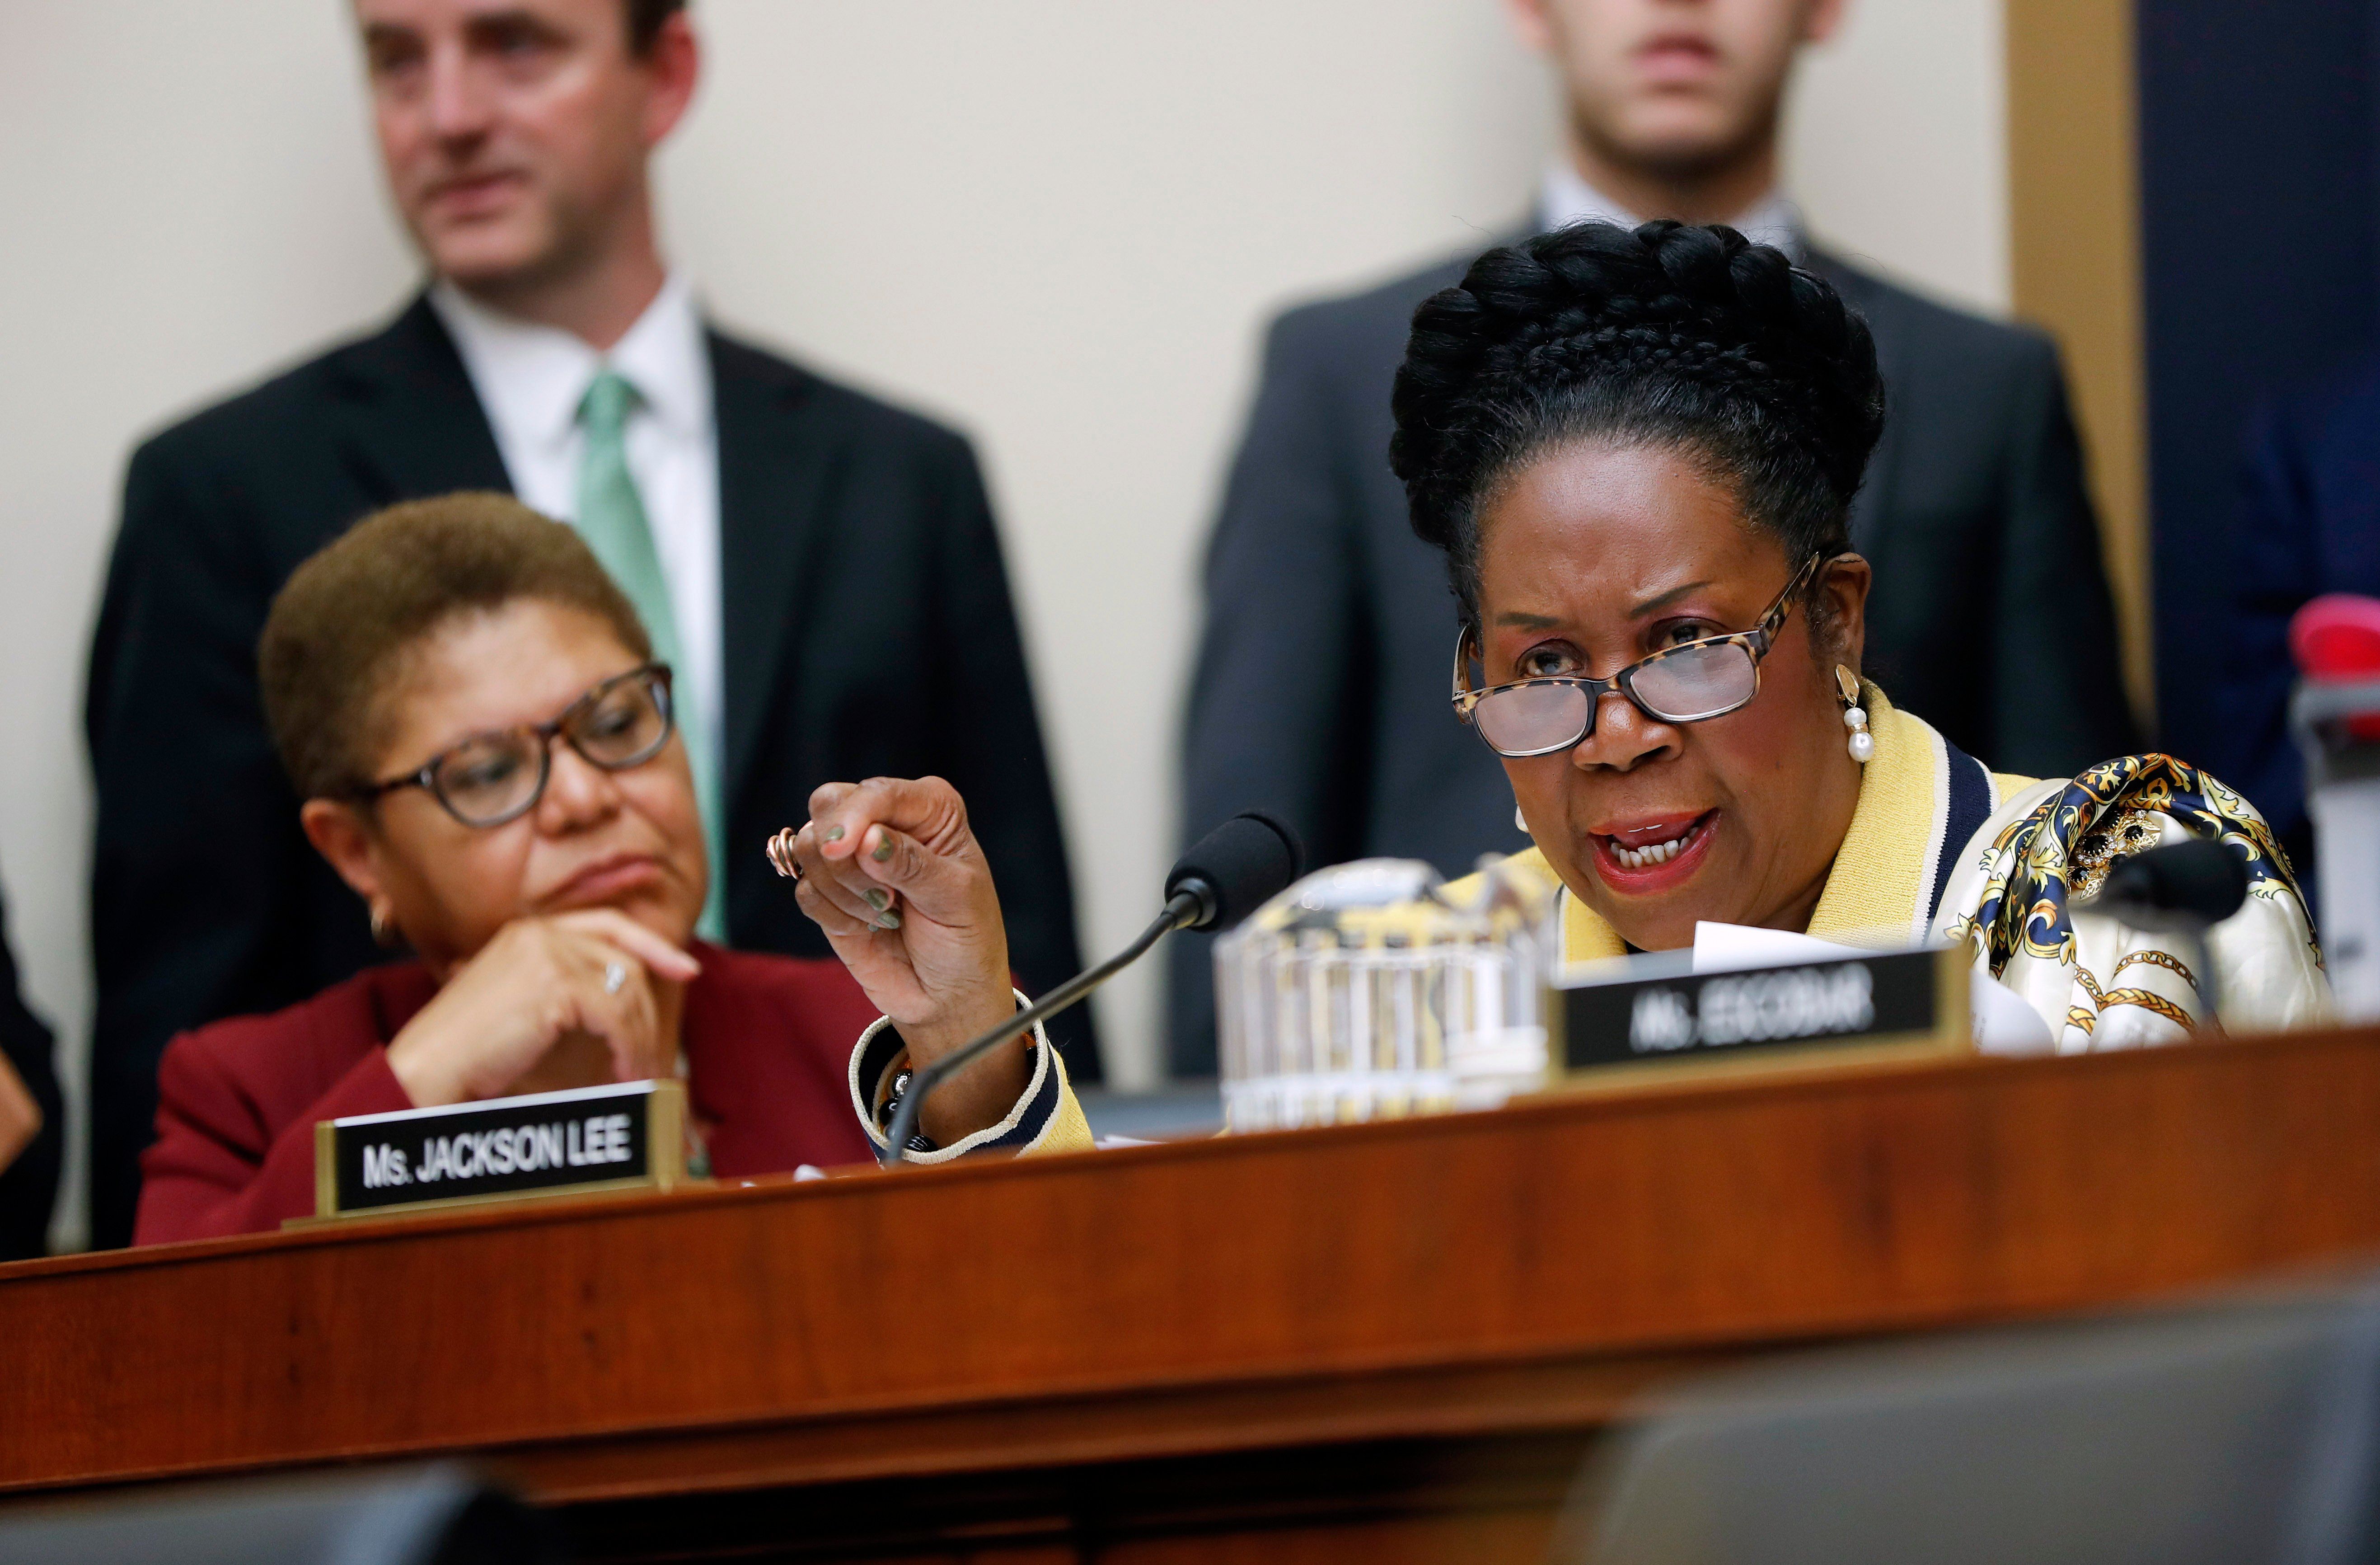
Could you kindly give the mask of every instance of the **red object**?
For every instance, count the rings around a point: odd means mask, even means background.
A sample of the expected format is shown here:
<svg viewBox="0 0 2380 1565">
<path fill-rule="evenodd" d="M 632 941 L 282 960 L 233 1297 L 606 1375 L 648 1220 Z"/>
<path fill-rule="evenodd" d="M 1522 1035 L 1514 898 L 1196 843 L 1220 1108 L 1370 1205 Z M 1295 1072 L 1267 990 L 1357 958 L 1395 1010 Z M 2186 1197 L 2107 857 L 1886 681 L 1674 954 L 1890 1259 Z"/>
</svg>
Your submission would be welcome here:
<svg viewBox="0 0 2380 1565">
<path fill-rule="evenodd" d="M 2301 672 L 2311 679 L 2339 683 L 2380 679 L 2380 599 L 2334 593 L 2312 599 L 2292 617 L 2289 632 L 2290 651 Z"/>
<path fill-rule="evenodd" d="M 435 993 L 436 985 L 419 961 L 372 968 L 282 1012 L 223 1021 L 175 1038 L 161 1062 L 157 1140 L 145 1154 L 135 1245 L 275 1229 L 284 1219 L 314 1212 L 313 1125 L 321 1119 L 413 1107 L 386 1062 L 385 1046 Z M 687 1060 L 690 1112 L 704 1127 L 714 1176 L 726 1178 L 870 1161 L 872 1150 L 850 1106 L 847 1060 L 858 1035 L 879 1014 L 842 964 L 695 946 L 703 972 L 687 988 L 681 1042 Z"/>
<path fill-rule="evenodd" d="M 2330 593 L 2312 599 L 2300 609 L 2290 621 L 2289 641 L 2292 656 L 2307 680 L 2343 684 L 2380 679 L 2380 599 L 2344 593 Z M 2380 713 L 2349 719 L 2347 731 L 2357 740 L 2380 740 Z"/>
</svg>

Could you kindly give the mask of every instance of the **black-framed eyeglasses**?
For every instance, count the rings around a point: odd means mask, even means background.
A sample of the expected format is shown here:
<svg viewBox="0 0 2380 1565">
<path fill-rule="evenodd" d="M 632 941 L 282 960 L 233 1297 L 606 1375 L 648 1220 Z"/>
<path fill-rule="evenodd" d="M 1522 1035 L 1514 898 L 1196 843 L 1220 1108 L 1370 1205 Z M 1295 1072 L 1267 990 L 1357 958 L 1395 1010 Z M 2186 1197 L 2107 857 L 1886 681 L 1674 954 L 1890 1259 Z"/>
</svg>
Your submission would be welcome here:
<svg viewBox="0 0 2380 1565">
<path fill-rule="evenodd" d="M 1603 696 L 1617 691 L 1654 720 L 1677 724 L 1703 721 L 1740 710 L 1759 693 L 1759 668 L 1801 590 L 1824 560 L 1815 555 L 1801 568 L 1751 630 L 1667 647 L 1621 668 L 1609 679 L 1573 676 L 1534 678 L 1475 691 L 1470 684 L 1472 633 L 1467 627 L 1457 641 L 1451 701 L 1459 717 L 1475 727 L 1490 749 L 1506 757 L 1525 758 L 1552 753 L 1579 744 L 1593 731 Z"/>
<path fill-rule="evenodd" d="M 593 686 L 552 721 L 475 734 L 436 755 L 415 773 L 361 786 L 354 796 L 365 803 L 404 788 L 422 787 L 457 821 L 471 827 L 493 827 L 520 816 L 537 805 L 551 777 L 552 743 L 558 738 L 590 764 L 609 772 L 624 771 L 650 760 L 664 748 L 674 728 L 672 671 L 655 662 L 613 677 Z"/>
</svg>

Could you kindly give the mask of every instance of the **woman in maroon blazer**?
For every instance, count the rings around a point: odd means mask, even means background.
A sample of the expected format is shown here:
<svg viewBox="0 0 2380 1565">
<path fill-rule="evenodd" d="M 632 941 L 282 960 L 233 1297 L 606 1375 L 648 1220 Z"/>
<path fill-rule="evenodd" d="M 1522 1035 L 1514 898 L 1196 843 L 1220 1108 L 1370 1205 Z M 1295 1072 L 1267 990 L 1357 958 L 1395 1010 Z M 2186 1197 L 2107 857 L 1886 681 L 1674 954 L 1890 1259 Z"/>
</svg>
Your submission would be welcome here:
<svg viewBox="0 0 2380 1565">
<path fill-rule="evenodd" d="M 263 704 L 311 843 L 369 905 L 373 929 L 417 959 L 369 971 L 281 1013 L 220 1021 L 174 1040 L 161 1064 L 158 1139 L 145 1155 L 136 1244 L 270 1229 L 312 1209 L 312 1126 L 320 1119 L 680 1073 L 688 1081 L 695 1155 L 720 1177 L 868 1160 L 871 1147 L 848 1081 L 853 1045 L 880 1010 L 842 963 L 726 951 L 691 939 L 709 879 L 693 778 L 672 717 L 671 683 L 632 607 L 575 533 L 503 495 L 461 495 L 398 506 L 366 520 L 298 569 L 275 601 L 259 650 Z M 985 1017 L 937 1004 L 939 931 L 904 931 L 888 902 L 878 917 L 889 944 L 860 967 L 919 1063 L 958 1045 Z M 930 1130 L 949 1147 L 998 1125 L 1041 1073 L 1038 1042 L 995 1052 L 934 1095 Z M 953 971 L 1006 972 L 1006 950 L 970 941 Z"/>
</svg>

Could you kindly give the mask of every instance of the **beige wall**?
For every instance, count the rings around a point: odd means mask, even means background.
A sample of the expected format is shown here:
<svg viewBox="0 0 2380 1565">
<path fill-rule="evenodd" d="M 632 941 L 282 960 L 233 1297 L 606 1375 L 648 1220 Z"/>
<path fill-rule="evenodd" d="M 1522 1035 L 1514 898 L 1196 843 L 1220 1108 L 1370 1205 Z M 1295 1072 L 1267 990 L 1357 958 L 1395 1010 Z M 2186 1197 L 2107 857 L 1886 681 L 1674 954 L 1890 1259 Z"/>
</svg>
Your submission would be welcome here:
<svg viewBox="0 0 2380 1565">
<path fill-rule="evenodd" d="M 1786 148 L 1791 181 L 1819 237 L 1843 253 L 1876 263 L 1903 281 L 1953 302 L 2002 313 L 2010 301 L 2002 0 L 1848 0 L 1849 15 L 1839 37 L 1809 57 L 1797 88 Z"/>
<path fill-rule="evenodd" d="M 1502 233 L 1524 210 L 1548 120 L 1538 70 L 1508 40 L 1493 0 L 1201 0 L 1197 5 L 1044 0 L 697 0 L 711 71 L 694 118 L 664 161 L 671 240 L 724 321 L 965 426 L 980 443 L 1003 522 L 1060 775 L 1091 947 L 1104 950 L 1139 926 L 1172 850 L 1173 732 L 1196 622 L 1195 568 L 1222 462 L 1245 404 L 1259 324 L 1278 303 Z M 89 810 L 78 726 L 80 666 L 124 456 L 139 433 L 393 307 L 413 275 L 377 195 L 339 0 L 80 0 L 0 7 L 0 183 L 14 214 L 0 250 L 0 704 L 15 738 L 0 749 L 0 864 L 33 997 L 79 1052 L 89 1007 L 83 937 Z M 1794 180 L 1822 233 L 1949 294 L 1994 304 L 2007 298 L 1998 0 L 1873 0 L 1812 67 L 1791 147 Z M 1154 963 L 1101 999 L 1117 1078 L 1154 1079 Z"/>
</svg>

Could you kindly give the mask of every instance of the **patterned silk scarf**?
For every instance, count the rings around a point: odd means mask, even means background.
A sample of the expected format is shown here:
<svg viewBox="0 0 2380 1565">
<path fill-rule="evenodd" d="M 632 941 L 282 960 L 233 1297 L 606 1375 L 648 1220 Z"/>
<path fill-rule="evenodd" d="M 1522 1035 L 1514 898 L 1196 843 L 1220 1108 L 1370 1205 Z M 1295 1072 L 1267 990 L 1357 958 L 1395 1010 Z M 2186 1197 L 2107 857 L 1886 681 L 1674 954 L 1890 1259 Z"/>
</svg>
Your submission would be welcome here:
<svg viewBox="0 0 2380 1565">
<path fill-rule="evenodd" d="M 2156 842 L 2150 813 L 2167 813 L 2201 837 L 2223 842 L 2247 864 L 2252 897 L 2293 900 L 2303 912 L 2303 899 L 2279 846 L 2252 807 L 2218 781 L 2168 754 L 2152 753 L 2119 758 L 2091 768 L 2001 831 L 1990 850 L 1985 895 L 1976 911 L 1949 926 L 1950 937 L 1977 943 L 1997 978 L 2018 955 L 2070 967 L 2077 960 L 2069 901 L 2095 894 L 2112 863 Z"/>
</svg>

